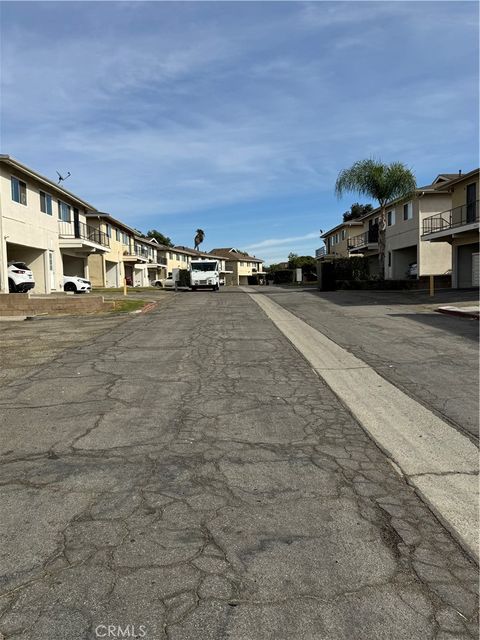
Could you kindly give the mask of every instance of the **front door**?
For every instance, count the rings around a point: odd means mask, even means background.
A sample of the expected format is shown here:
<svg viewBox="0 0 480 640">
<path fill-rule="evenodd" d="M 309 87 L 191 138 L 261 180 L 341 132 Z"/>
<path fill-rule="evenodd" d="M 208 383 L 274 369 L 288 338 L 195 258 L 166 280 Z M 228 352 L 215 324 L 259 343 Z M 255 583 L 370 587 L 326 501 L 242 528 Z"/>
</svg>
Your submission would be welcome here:
<svg viewBox="0 0 480 640">
<path fill-rule="evenodd" d="M 472 223 L 476 221 L 476 210 L 477 206 L 476 202 L 477 200 L 476 187 L 476 183 L 474 183 L 467 185 L 466 191 L 466 223 Z"/>
</svg>

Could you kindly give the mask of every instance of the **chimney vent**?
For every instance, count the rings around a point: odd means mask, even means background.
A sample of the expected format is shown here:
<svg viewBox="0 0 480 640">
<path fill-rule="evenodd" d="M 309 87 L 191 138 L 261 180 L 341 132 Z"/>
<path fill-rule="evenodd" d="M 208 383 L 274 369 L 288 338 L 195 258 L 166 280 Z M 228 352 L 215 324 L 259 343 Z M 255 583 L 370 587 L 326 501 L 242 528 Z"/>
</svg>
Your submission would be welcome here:
<svg viewBox="0 0 480 640">
<path fill-rule="evenodd" d="M 458 173 L 459 176 L 462 175 L 462 170 L 460 169 Z"/>
</svg>

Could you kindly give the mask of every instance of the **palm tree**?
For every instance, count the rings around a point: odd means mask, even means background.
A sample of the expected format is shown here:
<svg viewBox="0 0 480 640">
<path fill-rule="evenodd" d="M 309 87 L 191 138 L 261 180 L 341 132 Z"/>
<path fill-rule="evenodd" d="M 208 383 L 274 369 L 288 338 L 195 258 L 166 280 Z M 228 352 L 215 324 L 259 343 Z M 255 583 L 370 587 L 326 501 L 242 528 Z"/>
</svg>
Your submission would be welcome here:
<svg viewBox="0 0 480 640">
<path fill-rule="evenodd" d="M 384 275 L 386 214 L 386 205 L 393 200 L 413 195 L 416 188 L 416 180 L 412 171 L 402 163 L 398 162 L 387 164 L 371 159 L 356 161 L 351 167 L 340 172 L 336 180 L 335 189 L 336 194 L 339 198 L 346 192 L 355 192 L 363 196 L 367 196 L 376 199 L 380 207 L 379 240 L 379 254 L 380 274 Z"/>
<path fill-rule="evenodd" d="M 196 229 L 196 234 L 194 240 L 194 246 L 195 250 L 198 250 L 199 246 L 203 241 L 205 236 L 205 232 L 201 229 Z"/>
</svg>

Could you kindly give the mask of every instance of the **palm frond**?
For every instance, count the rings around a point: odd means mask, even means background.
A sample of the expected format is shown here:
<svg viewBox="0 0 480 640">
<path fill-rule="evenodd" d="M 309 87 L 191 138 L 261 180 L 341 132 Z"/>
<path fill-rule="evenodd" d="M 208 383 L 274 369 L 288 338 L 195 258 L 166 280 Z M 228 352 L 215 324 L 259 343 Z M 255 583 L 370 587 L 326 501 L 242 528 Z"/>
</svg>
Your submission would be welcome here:
<svg viewBox="0 0 480 640">
<path fill-rule="evenodd" d="M 415 177 L 412 171 L 400 162 L 395 162 L 388 165 L 371 158 L 355 162 L 351 167 L 340 172 L 335 185 L 335 190 L 337 197 L 341 197 L 347 192 L 353 192 L 376 199 L 381 206 L 394 199 L 407 196 L 414 192 L 416 185 Z"/>
</svg>

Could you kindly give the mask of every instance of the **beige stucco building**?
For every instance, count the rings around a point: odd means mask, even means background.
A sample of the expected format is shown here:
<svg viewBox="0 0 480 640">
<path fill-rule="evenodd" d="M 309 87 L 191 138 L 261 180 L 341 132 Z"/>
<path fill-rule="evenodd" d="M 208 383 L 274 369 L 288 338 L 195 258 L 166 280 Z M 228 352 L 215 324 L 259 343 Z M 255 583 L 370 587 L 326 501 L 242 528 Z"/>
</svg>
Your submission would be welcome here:
<svg viewBox="0 0 480 640">
<path fill-rule="evenodd" d="M 93 253 L 103 253 L 108 251 L 108 239 L 87 224 L 87 215 L 94 207 L 47 178 L 39 174 L 7 155 L 0 155 L 0 292 L 7 293 L 9 289 L 7 270 L 10 261 L 23 261 L 33 272 L 35 283 L 34 293 L 48 293 L 63 290 L 63 275 L 75 275 L 88 278 L 88 256 Z"/>
<path fill-rule="evenodd" d="M 431 185 L 418 188 L 411 197 L 398 199 L 387 205 L 386 212 L 384 278 L 388 280 L 400 280 L 408 278 L 410 265 L 417 265 L 415 278 L 419 278 L 431 275 L 449 276 L 451 268 L 451 249 L 447 242 L 440 243 L 436 246 L 426 247 L 421 241 L 422 225 L 425 218 L 449 206 L 451 199 L 449 192 L 441 186 L 449 181 L 449 174 L 440 174 Z M 349 242 L 350 255 L 361 255 L 369 257 L 370 273 L 378 272 L 378 263 L 379 247 L 378 240 L 381 209 L 377 208 L 360 219 L 362 226 Z"/>
<path fill-rule="evenodd" d="M 263 270 L 263 260 L 234 248 L 217 248 L 210 251 L 210 256 L 214 255 L 225 260 L 225 264 L 226 284 L 235 286 L 242 285 L 247 285 L 249 282 L 249 277 L 255 276 L 261 279 L 265 279 L 266 274 Z"/>
<path fill-rule="evenodd" d="M 340 224 L 320 236 L 324 241 L 325 249 L 317 253 L 317 257 L 324 259 L 343 258 L 350 256 L 349 243 L 352 237 L 358 234 L 359 230 L 362 226 L 362 222 L 355 220 L 351 220 Z"/>
<path fill-rule="evenodd" d="M 148 286 L 154 281 L 166 276 L 166 266 L 158 253 L 159 244 L 155 240 L 140 236 L 137 231 L 109 214 L 96 212 L 89 214 L 89 223 L 109 238 L 109 251 L 101 255 L 91 255 L 89 261 L 91 282 L 94 287 L 122 287 L 125 279 L 130 286 Z"/>
<path fill-rule="evenodd" d="M 448 207 L 444 207 L 441 212 L 425 217 L 422 222 L 422 247 L 427 247 L 431 249 L 441 243 L 451 245 L 451 253 L 452 287 L 457 288 L 479 287 L 479 281 L 479 187 L 479 168 L 465 174 L 461 173 L 451 176 L 449 181 L 439 187 L 443 190 L 447 190 L 450 195 L 451 200 Z"/>
</svg>

